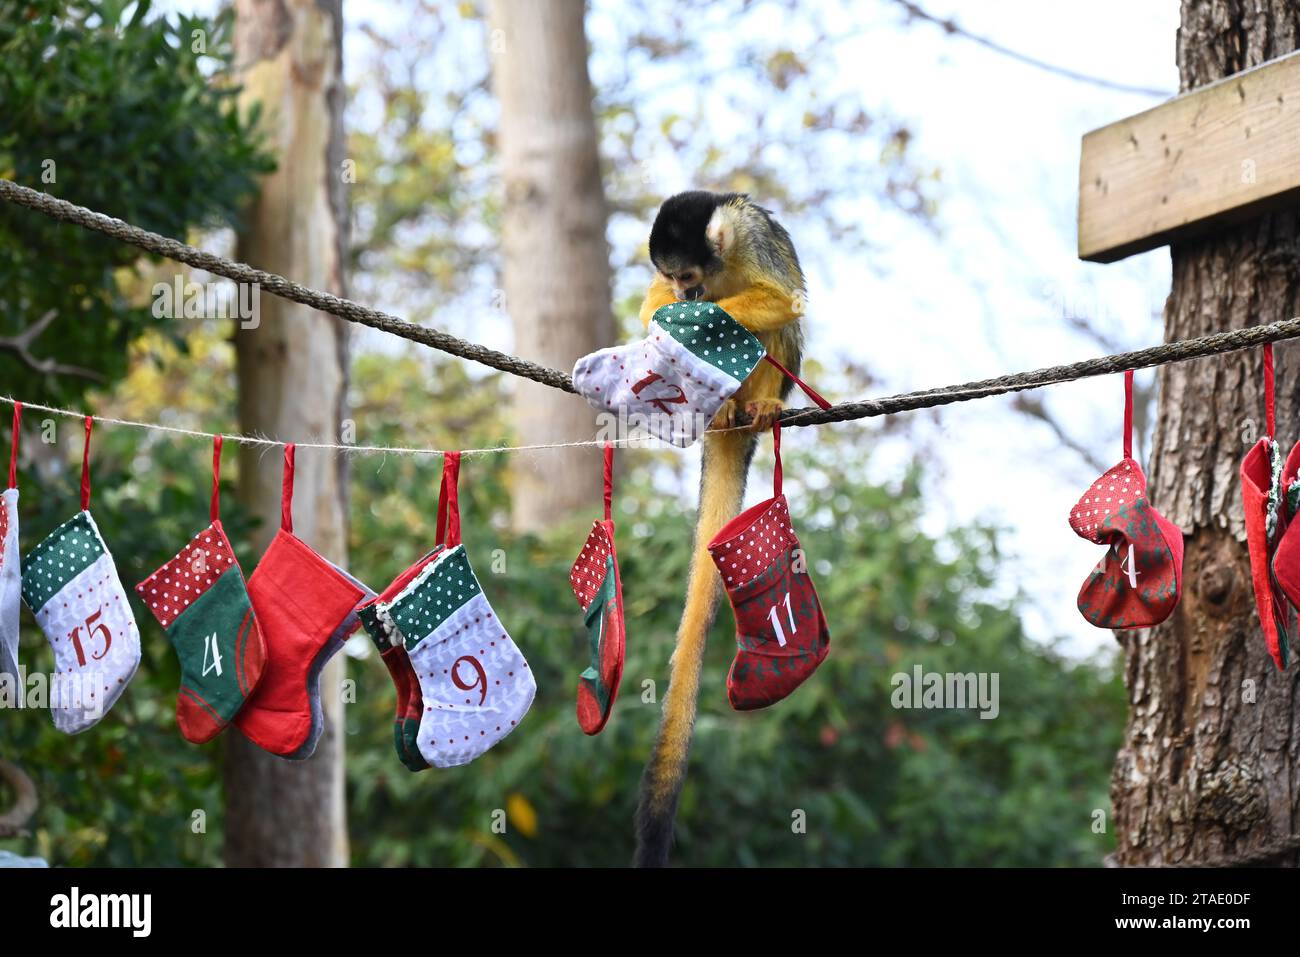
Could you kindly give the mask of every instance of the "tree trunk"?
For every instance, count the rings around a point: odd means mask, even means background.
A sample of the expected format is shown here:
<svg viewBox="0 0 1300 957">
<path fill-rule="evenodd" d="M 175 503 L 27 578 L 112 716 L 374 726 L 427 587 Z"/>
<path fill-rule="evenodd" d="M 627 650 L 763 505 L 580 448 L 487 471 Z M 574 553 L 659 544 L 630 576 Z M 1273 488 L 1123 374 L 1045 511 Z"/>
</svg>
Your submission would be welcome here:
<svg viewBox="0 0 1300 957">
<path fill-rule="evenodd" d="M 600 169 L 584 28 L 585 5 L 577 0 L 492 0 L 490 14 L 493 85 L 500 104 L 499 145 L 505 193 L 502 236 L 505 303 L 513 322 L 516 351 L 526 358 L 568 370 L 579 356 L 613 344 L 609 257 L 605 233 L 607 216 Z M 512 459 L 514 489 L 512 522 L 518 531 L 535 531 L 552 523 L 558 515 L 599 504 L 601 493 L 600 460 L 589 450 L 568 450 Z M 513 416 L 520 442 L 531 444 L 582 439 L 593 436 L 593 412 L 579 399 L 521 379 L 516 383 Z"/>
<path fill-rule="evenodd" d="M 342 183 L 342 0 L 237 0 L 235 46 L 245 105 L 261 102 L 268 145 L 278 158 L 278 170 L 265 178 L 240 239 L 240 259 L 314 287 L 345 296 L 343 273 L 346 209 Z M 301 762 L 285 760 L 264 752 L 233 730 L 225 733 L 225 859 L 230 866 L 346 866 L 348 856 L 344 795 L 341 683 L 345 656 L 339 655 L 325 668 L 321 689 L 327 727 L 312 758 Z M 347 342 L 343 324 L 332 316 L 262 294 L 258 326 L 236 332 L 240 423 L 243 431 L 296 441 L 337 441 L 345 396 Z M 335 564 L 346 564 L 346 515 L 343 465 L 320 451 L 308 450 L 296 457 L 294 532 Z M 240 497 L 263 520 L 254 545 L 261 553 L 279 527 L 282 455 L 262 449 L 240 447 Z"/>
<path fill-rule="evenodd" d="M 1153 455 L 1152 502 L 1186 532 L 1183 596 L 1172 620 L 1150 631 L 1121 633 L 1130 710 L 1125 742 L 1111 778 L 1119 863 L 1127 866 L 1185 863 L 1297 863 L 1293 840 L 1300 803 L 1300 716 L 1295 709 L 1297 666 L 1278 673 L 1266 651 L 1254 605 L 1240 498 L 1240 460 L 1263 431 L 1262 359 L 1258 351 L 1162 367 Z M 1165 311 L 1166 338 L 1181 339 L 1300 315 L 1300 215 L 1286 210 L 1172 249 L 1173 287 Z M 1300 7 L 1290 0 L 1183 0 L 1177 52 L 1183 90 L 1202 86 L 1296 49 L 1300 38 Z M 1300 352 L 1284 344 L 1277 351 L 1279 441 L 1288 452 L 1300 406 Z"/>
</svg>

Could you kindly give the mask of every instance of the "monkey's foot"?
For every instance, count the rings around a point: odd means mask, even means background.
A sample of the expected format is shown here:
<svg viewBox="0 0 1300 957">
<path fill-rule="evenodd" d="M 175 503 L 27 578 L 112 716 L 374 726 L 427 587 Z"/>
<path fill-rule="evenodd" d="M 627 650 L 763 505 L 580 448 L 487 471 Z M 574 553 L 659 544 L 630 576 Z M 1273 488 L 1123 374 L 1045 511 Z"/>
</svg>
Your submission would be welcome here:
<svg viewBox="0 0 1300 957">
<path fill-rule="evenodd" d="M 746 403 L 745 410 L 752 418 L 749 428 L 754 432 L 762 432 L 770 430 L 783 409 L 783 402 L 779 399 L 757 399 Z"/>
<path fill-rule="evenodd" d="M 729 398 L 724 401 L 716 413 L 709 427 L 710 430 L 716 430 L 729 429 L 735 427 L 735 419 L 738 407 L 734 399 Z"/>
</svg>

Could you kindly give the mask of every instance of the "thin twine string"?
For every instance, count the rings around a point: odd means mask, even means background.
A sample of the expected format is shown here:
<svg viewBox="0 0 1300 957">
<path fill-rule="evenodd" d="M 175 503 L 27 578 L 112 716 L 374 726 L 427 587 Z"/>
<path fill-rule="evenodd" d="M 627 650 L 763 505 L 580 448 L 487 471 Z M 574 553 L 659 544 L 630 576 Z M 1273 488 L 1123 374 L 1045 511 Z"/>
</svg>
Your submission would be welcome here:
<svg viewBox="0 0 1300 957">
<path fill-rule="evenodd" d="M 255 283 L 276 296 L 463 358 L 570 393 L 576 393 L 571 377 L 566 373 L 371 309 L 362 304 L 298 284 L 284 277 L 234 262 L 0 177 L 0 200 L 25 207 L 52 218 L 99 232 L 139 248 L 241 283 Z M 786 409 L 779 416 L 786 426 L 812 426 L 933 407 L 973 398 L 1032 389 L 1040 386 L 1226 353 L 1300 337 L 1300 316 L 1268 324 L 1237 329 L 1059 366 L 883 398 L 844 402 L 827 409 Z M 515 448 L 561 448 L 603 443 L 563 443 Z M 749 424 L 746 411 L 737 412 L 738 430 Z M 482 450 L 486 452 L 515 450 L 505 447 Z M 325 446 L 347 450 L 351 446 Z"/>
<path fill-rule="evenodd" d="M 359 454 L 442 455 L 449 451 L 457 451 L 464 456 L 608 446 L 621 448 L 671 446 L 651 436 L 506 446 L 498 446 L 453 450 L 433 448 L 301 442 L 290 443 L 265 437 L 224 432 L 215 433 L 149 422 L 90 414 L 89 419 L 97 423 L 174 434 L 211 441 L 219 435 L 224 441 L 270 449 L 292 444 L 301 449 L 315 449 Z M 955 391 L 947 391 L 943 394 L 960 400 L 1009 393 L 1005 387 L 986 387 Z M 88 415 L 79 411 L 22 401 L 23 410 L 36 410 L 56 415 L 84 420 Z M 1039 382 L 1023 388 L 1033 389 L 1077 380 L 1055 379 Z M 752 431 L 747 425 L 708 430 L 713 433 Z M 783 425 L 797 424 L 799 409 L 794 409 L 794 418 L 781 420 Z M 19 401 L 10 396 L 0 395 L 0 403 L 15 404 Z M 820 411 L 815 407 L 807 407 L 809 412 Z"/>
<path fill-rule="evenodd" d="M 478 455 L 509 452 L 592 446 L 611 444 L 622 446 L 639 440 L 582 441 L 578 442 L 494 447 L 454 450 L 426 448 L 303 442 L 288 442 L 264 437 L 225 432 L 215 433 L 134 420 L 92 414 L 91 419 L 99 423 L 181 435 L 212 441 L 219 433 L 225 442 L 270 448 L 291 444 L 300 449 L 318 449 L 358 453 L 428 455 L 442 455 L 449 451 L 458 451 L 463 455 Z M 24 411 L 37 410 L 60 416 L 83 419 L 85 414 L 77 411 L 22 401 Z M 0 403 L 14 404 L 17 400 L 9 396 L 0 396 Z"/>
</svg>

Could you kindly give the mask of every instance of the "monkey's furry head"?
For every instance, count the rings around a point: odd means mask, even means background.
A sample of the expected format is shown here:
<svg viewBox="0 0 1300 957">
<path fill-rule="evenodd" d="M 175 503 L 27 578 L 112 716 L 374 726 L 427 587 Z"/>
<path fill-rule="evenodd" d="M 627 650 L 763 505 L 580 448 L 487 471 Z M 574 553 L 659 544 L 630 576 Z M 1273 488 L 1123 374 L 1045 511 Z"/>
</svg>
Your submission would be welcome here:
<svg viewBox="0 0 1300 957">
<path fill-rule="evenodd" d="M 734 249 L 737 217 L 752 206 L 747 195 L 739 193 L 717 193 L 701 190 L 693 190 L 674 195 L 663 203 L 655 219 L 649 239 L 649 254 L 654 265 L 671 285 L 679 299 L 700 298 L 706 294 L 706 280 L 723 272 Z"/>
<path fill-rule="evenodd" d="M 669 274 L 694 265 L 711 272 L 722 267 L 720 252 L 708 238 L 708 226 L 717 208 L 729 197 L 701 190 L 678 193 L 662 203 L 649 237 L 649 252 L 651 260 L 660 271 Z"/>
<path fill-rule="evenodd" d="M 651 261 L 679 299 L 709 298 L 730 287 L 746 285 L 755 273 L 780 276 L 792 288 L 802 288 L 803 278 L 790 236 L 765 209 L 752 202 L 747 194 L 697 190 L 678 193 L 663 202 L 650 232 L 649 251 Z"/>
</svg>

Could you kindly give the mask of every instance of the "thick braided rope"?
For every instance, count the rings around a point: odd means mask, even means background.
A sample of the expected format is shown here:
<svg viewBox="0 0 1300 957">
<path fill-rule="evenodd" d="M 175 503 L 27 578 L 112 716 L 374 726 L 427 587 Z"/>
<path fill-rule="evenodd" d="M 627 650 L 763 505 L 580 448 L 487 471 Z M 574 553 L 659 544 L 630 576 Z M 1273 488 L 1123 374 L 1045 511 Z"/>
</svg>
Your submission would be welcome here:
<svg viewBox="0 0 1300 957">
<path fill-rule="evenodd" d="M 1268 324 L 1227 331 L 1193 339 L 1179 340 L 1158 346 L 1020 373 L 928 390 L 835 405 L 829 409 L 787 410 L 782 417 L 782 426 L 818 425 L 934 407 L 986 396 L 1027 390 L 1060 383 L 1239 351 L 1266 344 L 1300 337 L 1300 316 Z"/>
<path fill-rule="evenodd" d="M 241 283 L 256 283 L 275 295 L 354 322 L 574 394 L 570 375 L 369 308 L 359 303 L 306 287 L 278 275 L 232 261 L 1 178 L 0 199 L 82 227 L 92 229 L 139 248 Z M 910 411 L 1164 364 L 1217 355 L 1300 337 L 1299 317 L 1037 370 L 894 396 L 838 404 L 828 409 L 796 409 L 783 411 L 780 421 L 787 426 L 813 426 Z M 745 425 L 748 417 L 739 414 L 737 424 Z"/>
<path fill-rule="evenodd" d="M 352 322 L 363 325 L 571 393 L 575 391 L 567 374 L 464 340 L 445 332 L 414 324 L 347 299 L 304 286 L 278 275 L 208 253 L 191 246 L 40 192 L 0 178 L 0 199 L 31 209 L 61 221 L 93 230 L 142 249 L 241 283 L 254 284 L 282 298 L 302 304 Z"/>
</svg>

